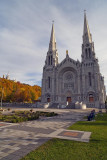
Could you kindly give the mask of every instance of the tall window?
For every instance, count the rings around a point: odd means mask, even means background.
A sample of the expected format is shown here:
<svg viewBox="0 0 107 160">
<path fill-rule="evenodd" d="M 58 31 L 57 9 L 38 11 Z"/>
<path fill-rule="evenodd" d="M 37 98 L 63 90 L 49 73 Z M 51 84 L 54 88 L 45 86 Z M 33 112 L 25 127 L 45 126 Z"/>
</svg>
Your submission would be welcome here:
<svg viewBox="0 0 107 160">
<path fill-rule="evenodd" d="M 48 65 L 50 65 L 50 55 L 48 58 Z"/>
<path fill-rule="evenodd" d="M 91 52 L 90 48 L 88 48 L 89 56 L 90 59 L 91 57 Z"/>
<path fill-rule="evenodd" d="M 52 54 L 51 56 L 51 66 L 52 64 Z"/>
<path fill-rule="evenodd" d="M 89 86 L 93 85 L 92 84 L 91 76 L 91 72 L 88 73 L 89 79 Z"/>
<path fill-rule="evenodd" d="M 88 56 L 87 47 L 85 50 L 86 58 L 88 58 Z"/>
<path fill-rule="evenodd" d="M 48 77 L 48 88 L 50 88 L 50 77 Z"/>
</svg>

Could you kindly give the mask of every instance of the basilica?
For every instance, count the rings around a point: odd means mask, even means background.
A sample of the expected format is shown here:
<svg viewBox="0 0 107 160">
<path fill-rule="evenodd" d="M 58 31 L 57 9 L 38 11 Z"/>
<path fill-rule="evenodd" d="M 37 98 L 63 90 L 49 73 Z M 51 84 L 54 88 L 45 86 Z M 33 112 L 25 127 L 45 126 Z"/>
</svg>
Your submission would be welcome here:
<svg viewBox="0 0 107 160">
<path fill-rule="evenodd" d="M 58 51 L 57 51 L 55 35 L 54 28 L 54 23 L 52 24 L 52 28 L 50 40 L 49 47 L 46 57 L 45 64 L 43 68 L 42 85 L 42 95 L 41 99 L 42 103 L 48 103 L 50 107 L 53 106 L 69 106 L 72 108 L 80 107 L 80 109 L 82 105 L 85 105 L 87 109 L 88 108 L 97 108 L 104 107 L 104 105 L 106 97 L 106 92 L 104 82 L 104 77 L 101 75 L 99 66 L 94 47 L 94 43 L 92 40 L 92 36 L 90 32 L 86 15 L 86 13 L 84 13 L 84 22 L 83 39 L 82 48 L 81 61 L 77 61 L 69 57 L 68 51 L 66 51 L 66 55 L 65 59 L 61 62 L 59 64 L 58 57 Z"/>
</svg>

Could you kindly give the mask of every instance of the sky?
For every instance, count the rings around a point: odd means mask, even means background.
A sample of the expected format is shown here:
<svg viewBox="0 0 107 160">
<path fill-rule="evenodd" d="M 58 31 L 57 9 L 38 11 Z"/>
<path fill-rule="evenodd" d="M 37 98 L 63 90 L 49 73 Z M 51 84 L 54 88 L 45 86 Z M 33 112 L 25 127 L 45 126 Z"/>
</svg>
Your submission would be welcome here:
<svg viewBox="0 0 107 160">
<path fill-rule="evenodd" d="M 95 50 L 96 56 L 99 60 L 100 70 L 102 74 L 105 78 L 105 84 L 107 89 L 107 44 L 107 17 L 106 19 L 107 11 L 107 0 L 0 0 L 0 77 L 9 73 L 10 79 L 15 79 L 20 82 L 32 85 L 41 85 L 43 67 L 45 63 L 46 55 L 48 50 L 51 32 L 52 25 L 52 21 L 54 20 L 55 32 L 57 48 L 59 56 L 59 63 L 65 58 L 66 54 L 66 50 L 68 50 L 69 55 L 72 59 L 81 61 L 81 50 L 83 30 L 84 16 L 84 10 L 86 10 L 88 22 L 93 41 L 95 46 Z"/>
</svg>

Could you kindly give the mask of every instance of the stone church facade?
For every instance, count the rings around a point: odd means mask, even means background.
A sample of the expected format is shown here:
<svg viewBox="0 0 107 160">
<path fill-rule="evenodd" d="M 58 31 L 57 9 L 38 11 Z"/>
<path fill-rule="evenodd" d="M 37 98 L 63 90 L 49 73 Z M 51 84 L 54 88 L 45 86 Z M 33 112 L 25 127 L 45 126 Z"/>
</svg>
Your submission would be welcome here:
<svg viewBox="0 0 107 160">
<path fill-rule="evenodd" d="M 58 52 L 56 46 L 56 42 L 54 28 L 54 24 L 52 24 L 52 28 L 50 40 L 49 47 L 46 57 L 45 64 L 43 68 L 42 87 L 42 103 L 48 103 L 51 105 L 49 106 L 56 105 L 63 105 L 67 106 L 67 105 L 75 107 L 77 105 L 85 104 L 87 108 L 95 108 L 104 107 L 105 100 L 106 98 L 106 94 L 104 82 L 104 77 L 101 75 L 99 66 L 98 61 L 95 54 L 94 46 L 94 42 L 92 41 L 92 37 L 89 28 L 87 20 L 86 13 L 84 13 L 84 23 L 83 40 L 82 49 L 81 62 L 77 60 L 77 61 L 69 57 L 68 51 L 66 51 L 66 56 L 64 60 L 60 63 L 58 61 Z"/>
</svg>

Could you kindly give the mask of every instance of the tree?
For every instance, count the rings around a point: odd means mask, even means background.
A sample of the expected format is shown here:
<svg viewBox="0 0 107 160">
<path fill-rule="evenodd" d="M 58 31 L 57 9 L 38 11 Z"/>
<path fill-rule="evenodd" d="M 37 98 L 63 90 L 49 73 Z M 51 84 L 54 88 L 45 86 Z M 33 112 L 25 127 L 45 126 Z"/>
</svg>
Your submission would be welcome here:
<svg viewBox="0 0 107 160">
<path fill-rule="evenodd" d="M 38 99 L 41 95 L 41 87 L 37 86 L 38 85 L 31 86 L 27 84 L 23 84 L 19 82 L 17 82 L 17 83 L 11 80 L 8 80 L 4 78 L 0 78 L 0 99 L 2 95 L 1 89 L 4 88 L 3 99 L 4 102 L 33 102 L 33 101 Z"/>
</svg>

